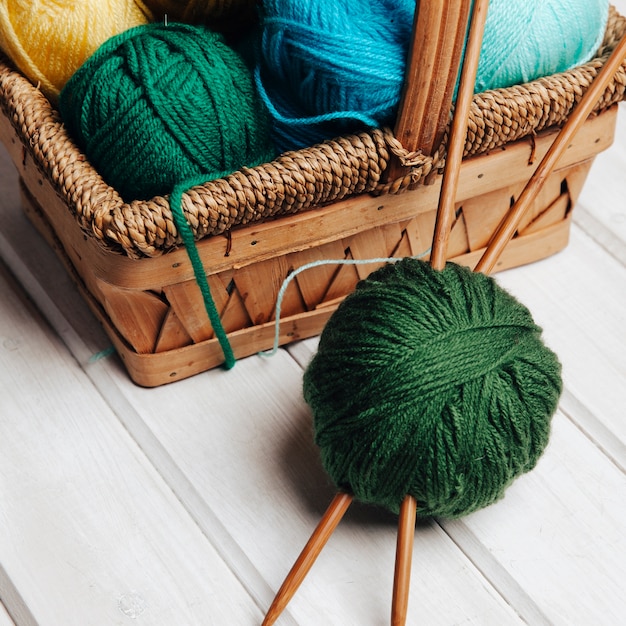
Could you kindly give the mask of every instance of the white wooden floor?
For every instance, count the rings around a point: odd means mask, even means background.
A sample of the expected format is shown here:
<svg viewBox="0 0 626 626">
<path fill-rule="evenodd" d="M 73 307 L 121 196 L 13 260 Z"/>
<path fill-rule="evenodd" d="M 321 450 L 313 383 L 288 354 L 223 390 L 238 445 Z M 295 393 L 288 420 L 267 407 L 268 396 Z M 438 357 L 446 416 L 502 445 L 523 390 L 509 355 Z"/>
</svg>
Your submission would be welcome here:
<svg viewBox="0 0 626 626">
<path fill-rule="evenodd" d="M 0 152 L 0 598 L 0 626 L 215 625 L 258 625 L 275 592 L 334 494 L 313 445 L 309 411 L 301 396 L 302 369 L 315 349 L 315 340 L 302 342 L 268 360 L 250 356 L 230 371 L 216 370 L 156 390 L 139 388 L 130 381 L 115 356 L 96 358 L 110 344 L 53 255 L 20 212 L 15 173 L 5 151 Z M 438 625 L 626 625 L 626 106 L 622 105 L 616 143 L 597 159 L 577 210 L 568 249 L 548 260 L 498 275 L 498 280 L 529 306 L 563 363 L 565 388 L 548 449 L 535 470 L 516 481 L 501 502 L 459 521 L 423 523 L 416 528 L 409 624 Z M 396 529 L 392 516 L 354 504 L 279 622 L 307 626 L 377 626 L 389 623 Z"/>
</svg>

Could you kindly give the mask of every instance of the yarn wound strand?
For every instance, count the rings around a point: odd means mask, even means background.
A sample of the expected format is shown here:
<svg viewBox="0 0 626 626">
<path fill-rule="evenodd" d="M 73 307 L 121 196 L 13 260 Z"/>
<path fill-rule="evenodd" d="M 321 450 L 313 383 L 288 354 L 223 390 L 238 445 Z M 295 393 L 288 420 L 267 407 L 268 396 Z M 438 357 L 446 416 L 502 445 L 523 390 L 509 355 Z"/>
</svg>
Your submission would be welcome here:
<svg viewBox="0 0 626 626">
<path fill-rule="evenodd" d="M 60 95 L 60 112 L 70 133 L 105 180 L 127 201 L 169 194 L 176 184 L 200 176 L 206 181 L 220 178 L 245 166 L 255 166 L 272 159 L 275 153 L 269 137 L 269 117 L 256 92 L 251 72 L 237 53 L 224 43 L 223 37 L 204 26 L 175 23 L 163 24 L 156 23 L 134 28 L 110 39 L 97 50 L 70 79 Z"/>
<path fill-rule="evenodd" d="M 547 445 L 551 422 L 562 388 L 560 364 L 555 354 L 542 342 L 541 331 L 526 308 L 490 278 L 449 262 L 443 271 L 433 270 L 429 263 L 408 258 L 375 271 L 345 299 L 327 323 L 321 335 L 318 351 L 304 373 L 303 394 L 313 413 L 315 440 L 319 447 L 323 465 L 338 489 L 347 491 L 363 502 L 377 504 L 397 513 L 407 493 L 417 499 L 419 515 L 456 518 L 498 501 L 515 478 L 533 468 Z"/>
<path fill-rule="evenodd" d="M 31 82 L 39 86 L 43 92 L 53 103 L 57 102 L 59 93 L 73 74 L 106 40 L 135 26 L 148 24 L 154 16 L 142 3 L 131 0 L 32 0 L 0 0 L 0 47 Z"/>
<path fill-rule="evenodd" d="M 261 27 L 255 76 L 259 90 L 274 119 L 274 138 L 280 151 L 300 148 L 367 127 L 393 126 L 400 100 L 416 2 L 409 0 L 264 0 L 261 13 Z M 508 87 L 567 70 L 591 59 L 601 43 L 608 18 L 609 0 L 490 0 L 475 88 L 476 92 Z"/>
</svg>

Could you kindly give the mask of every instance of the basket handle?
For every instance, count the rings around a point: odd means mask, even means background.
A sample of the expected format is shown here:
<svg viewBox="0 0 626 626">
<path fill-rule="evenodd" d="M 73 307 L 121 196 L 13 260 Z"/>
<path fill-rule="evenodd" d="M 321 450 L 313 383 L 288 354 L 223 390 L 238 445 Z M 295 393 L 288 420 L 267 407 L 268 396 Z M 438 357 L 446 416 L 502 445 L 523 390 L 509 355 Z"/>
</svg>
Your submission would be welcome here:
<svg viewBox="0 0 626 626">
<path fill-rule="evenodd" d="M 420 151 L 430 156 L 441 142 L 449 122 L 454 88 L 457 78 L 467 29 L 471 0 L 418 0 L 415 12 L 412 41 L 409 50 L 404 84 L 394 131 L 395 136 L 408 152 Z M 388 181 L 401 176 L 406 170 L 395 157 L 388 168 Z"/>
</svg>

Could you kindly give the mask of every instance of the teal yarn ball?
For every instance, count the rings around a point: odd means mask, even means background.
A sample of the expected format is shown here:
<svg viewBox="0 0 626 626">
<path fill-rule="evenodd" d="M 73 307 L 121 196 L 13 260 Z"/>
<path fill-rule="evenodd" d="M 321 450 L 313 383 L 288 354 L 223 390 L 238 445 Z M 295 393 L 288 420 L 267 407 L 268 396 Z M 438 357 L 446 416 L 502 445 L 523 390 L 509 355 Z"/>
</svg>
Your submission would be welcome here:
<svg viewBox="0 0 626 626">
<path fill-rule="evenodd" d="M 269 135 L 269 117 L 256 91 L 251 71 L 236 52 L 225 44 L 222 36 L 205 27 L 175 23 L 163 24 L 155 23 L 130 29 L 104 43 L 74 74 L 60 94 L 60 112 L 69 132 L 107 183 L 116 189 L 125 200 L 146 199 L 171 192 L 174 186 L 188 180 L 215 179 L 247 166 L 253 166 L 272 159 L 275 154 Z"/>
<path fill-rule="evenodd" d="M 568 70 L 590 60 L 601 45 L 608 19 L 609 0 L 490 0 L 475 88 L 477 93 L 496 88 L 507 87 Z"/>
<path fill-rule="evenodd" d="M 525 307 L 489 277 L 449 262 L 441 272 L 413 258 L 384 266 L 359 283 L 331 317 L 321 335 L 319 349 L 304 373 L 303 392 L 313 414 L 315 436 L 323 465 L 337 487 L 351 493 L 362 502 L 379 505 L 397 513 L 406 494 L 416 497 L 419 516 L 457 518 L 498 501 L 515 478 L 533 468 L 547 445 L 551 421 L 562 389 L 560 360 L 542 341 L 540 330 Z"/>
<path fill-rule="evenodd" d="M 273 119 L 275 141 L 280 151 L 299 148 L 366 127 L 393 125 L 400 99 L 416 1 L 408 0 L 264 0 L 261 16 L 261 30 L 255 79 Z M 609 0 L 490 0 L 475 92 L 518 84 L 563 71 L 590 60 L 601 43 L 608 17 Z"/>
</svg>

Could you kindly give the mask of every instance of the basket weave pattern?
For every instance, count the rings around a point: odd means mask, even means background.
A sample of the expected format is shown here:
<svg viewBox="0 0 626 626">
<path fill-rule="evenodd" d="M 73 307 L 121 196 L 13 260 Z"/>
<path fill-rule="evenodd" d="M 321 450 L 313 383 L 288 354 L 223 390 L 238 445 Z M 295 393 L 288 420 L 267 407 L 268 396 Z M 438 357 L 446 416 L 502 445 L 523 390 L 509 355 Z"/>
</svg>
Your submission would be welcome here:
<svg viewBox="0 0 626 626">
<path fill-rule="evenodd" d="M 191 189 L 183 198 L 183 209 L 197 239 L 221 234 L 235 226 L 286 214 L 291 214 L 365 192 L 378 194 L 397 193 L 422 184 L 431 174 L 442 170 L 445 157 L 443 149 L 428 157 L 405 153 L 388 129 L 374 129 L 330 141 L 307 149 L 285 153 L 273 161 L 254 168 L 245 168 L 229 176 Z M 181 243 L 174 224 L 166 196 L 126 203 L 99 176 L 67 135 L 57 113 L 36 89 L 4 63 L 0 63 L 0 103 L 5 113 L 31 148 L 39 165 L 51 179 L 83 228 L 109 248 L 133 258 L 158 256 Z M 605 39 L 596 59 L 569 72 L 540 79 L 526 85 L 490 91 L 475 96 L 471 110 L 465 156 L 483 154 L 521 138 L 561 124 L 591 81 L 626 28 L 626 22 L 612 7 Z M 595 110 L 599 112 L 622 100 L 626 89 L 626 66 L 624 65 Z M 410 167 L 406 175 L 394 181 L 383 182 L 383 174 L 392 153 L 400 155 Z"/>
<path fill-rule="evenodd" d="M 193 231 L 214 302 L 236 358 L 269 348 L 274 342 L 276 298 L 284 281 L 296 269 L 315 262 L 429 255 L 446 152 L 442 146 L 430 156 L 405 150 L 388 129 L 373 129 L 281 155 L 275 160 L 190 189 L 183 196 L 182 208 Z M 68 136 L 58 114 L 40 92 L 0 56 L 0 134 L 20 174 L 24 210 L 60 256 L 96 316 L 101 321 L 130 374 L 139 385 L 155 386 L 195 374 L 223 363 L 223 353 L 210 322 L 189 259 L 175 227 L 167 196 L 125 203 L 116 191 L 105 183 Z M 603 45 L 594 60 L 576 69 L 519 86 L 478 94 L 473 98 L 463 163 L 456 191 L 456 217 L 449 237 L 448 258 L 472 267 L 555 138 L 556 133 L 626 30 L 626 20 L 611 10 Z M 550 256 L 567 245 L 571 212 L 596 154 L 611 145 L 618 103 L 626 96 L 626 62 L 605 92 L 591 116 L 550 175 L 495 269 L 511 267 Z M 285 291 L 279 329 L 279 344 L 318 334 L 340 301 L 379 264 L 337 265 L 323 263 L 297 274 Z M 398 178 L 387 180 L 389 162 L 397 156 L 403 167 Z"/>
</svg>

